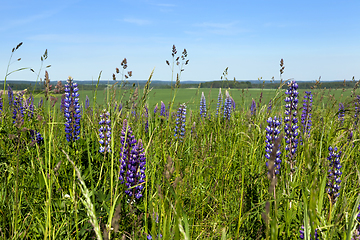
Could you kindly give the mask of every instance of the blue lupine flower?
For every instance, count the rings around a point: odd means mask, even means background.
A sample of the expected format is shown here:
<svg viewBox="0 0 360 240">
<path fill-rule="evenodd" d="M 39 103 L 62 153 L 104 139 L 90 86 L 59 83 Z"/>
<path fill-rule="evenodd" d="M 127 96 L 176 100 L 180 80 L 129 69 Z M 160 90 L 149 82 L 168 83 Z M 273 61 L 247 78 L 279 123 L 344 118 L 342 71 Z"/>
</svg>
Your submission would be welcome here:
<svg viewBox="0 0 360 240">
<path fill-rule="evenodd" d="M 272 100 L 270 100 L 268 105 L 267 112 L 270 113 L 272 109 Z"/>
<path fill-rule="evenodd" d="M 30 130 L 30 135 L 31 139 L 37 143 L 38 144 L 42 144 L 43 142 L 43 138 L 40 133 L 35 130 Z"/>
<path fill-rule="evenodd" d="M 85 109 L 89 108 L 90 105 L 89 98 L 86 94 L 85 107 Z"/>
<path fill-rule="evenodd" d="M 310 91 L 305 91 L 305 93 L 303 103 L 303 108 L 301 117 L 301 121 L 303 129 L 303 133 L 305 137 L 310 137 L 310 132 L 312 123 L 311 119 L 312 115 L 311 113 L 312 107 L 312 101 L 313 97 Z"/>
<path fill-rule="evenodd" d="M 233 110 L 234 112 L 236 108 L 236 104 L 233 98 L 230 96 L 232 108 L 233 108 Z"/>
<path fill-rule="evenodd" d="M 130 197 L 134 196 L 137 200 L 142 197 L 143 184 L 145 180 L 146 159 L 141 138 L 137 144 L 137 142 L 126 119 L 123 122 L 123 126 L 121 134 L 121 139 L 120 162 L 120 172 L 119 179 L 121 183 L 125 183 L 127 190 L 124 192 Z"/>
<path fill-rule="evenodd" d="M 284 125 L 286 147 L 284 148 L 289 152 L 287 156 L 290 162 L 291 171 L 294 171 L 295 156 L 298 144 L 298 124 L 297 126 L 298 121 L 297 117 L 298 97 L 298 93 L 297 91 L 298 85 L 294 80 L 288 83 L 288 88 L 285 92 L 286 96 L 285 101 L 286 102 L 285 107 L 285 116 L 284 120 L 285 126 Z"/>
<path fill-rule="evenodd" d="M 154 109 L 154 115 L 157 113 L 158 109 L 158 103 L 157 103 Z"/>
<path fill-rule="evenodd" d="M 43 99 L 41 96 L 39 103 L 38 104 L 38 108 L 41 108 L 43 105 Z"/>
<path fill-rule="evenodd" d="M 24 109 L 26 109 L 27 114 L 29 118 L 29 120 L 33 118 L 34 114 L 34 105 L 33 103 L 34 99 L 32 95 L 30 95 L 24 103 Z"/>
<path fill-rule="evenodd" d="M 276 141 L 279 137 L 281 130 L 280 131 L 281 122 L 281 118 L 279 118 L 275 116 L 274 118 L 269 117 L 267 121 L 268 122 L 268 126 L 266 128 L 266 138 L 265 143 L 266 141 L 265 152 L 266 152 L 265 156 L 269 161 L 272 152 L 274 149 L 275 143 Z M 276 152 L 276 158 L 274 163 L 275 165 L 275 174 L 279 174 L 280 172 L 279 171 L 281 167 L 281 157 L 280 144 Z M 268 167 L 268 162 L 266 162 L 266 166 Z"/>
<path fill-rule="evenodd" d="M 99 132 L 100 141 L 99 139 L 100 146 L 100 148 L 99 152 L 102 153 L 111 152 L 111 126 L 110 113 L 104 109 L 102 114 L 100 114 L 100 118 L 99 125 L 100 125 Z"/>
<path fill-rule="evenodd" d="M 13 91 L 11 87 L 9 85 L 8 88 L 8 98 L 9 106 L 12 107 L 13 107 L 14 97 Z"/>
<path fill-rule="evenodd" d="M 252 117 L 254 115 L 256 115 L 256 103 L 254 99 L 252 99 L 252 103 L 250 107 Z"/>
<path fill-rule="evenodd" d="M 164 116 L 165 118 L 166 114 L 166 109 L 165 104 L 161 101 L 160 116 Z"/>
<path fill-rule="evenodd" d="M 23 97 L 24 91 L 20 91 L 15 97 L 15 99 L 13 103 L 14 106 L 13 111 L 13 117 L 11 118 L 15 119 L 13 121 L 14 124 L 17 121 L 23 122 L 24 114 L 23 101 Z"/>
<path fill-rule="evenodd" d="M 231 116 L 232 104 L 230 95 L 228 91 L 226 89 L 225 95 L 224 112 L 224 119 L 229 120 L 230 120 Z"/>
<path fill-rule="evenodd" d="M 300 239 L 304 239 L 305 238 L 304 233 L 304 226 L 302 226 L 300 231 L 299 231 L 300 233 L 300 237 L 299 235 Z M 315 229 L 315 240 L 319 240 L 319 238 L 318 229 Z M 312 240 L 312 237 L 310 233 L 310 239 Z"/>
<path fill-rule="evenodd" d="M 360 108 L 360 96 L 358 95 L 357 95 L 354 103 L 355 107 L 355 111 L 354 116 L 355 120 L 354 122 L 354 126 L 357 126 L 359 120 Z"/>
<path fill-rule="evenodd" d="M 222 97 L 221 88 L 219 88 L 218 100 L 217 105 L 216 112 L 216 116 L 220 115 L 221 114 L 222 104 Z"/>
<path fill-rule="evenodd" d="M 79 96 L 77 84 L 73 82 L 73 80 L 70 76 L 67 81 L 67 84 L 65 84 L 65 92 L 64 115 L 66 119 L 65 128 L 67 142 L 73 142 L 79 139 L 80 129 L 81 112 L 79 102 Z"/>
<path fill-rule="evenodd" d="M 328 174 L 329 172 L 328 179 L 327 188 L 327 192 L 333 204 L 335 203 L 339 194 L 341 180 L 340 178 L 342 174 L 341 169 L 342 166 L 340 164 L 341 151 L 338 152 L 338 151 L 337 147 L 332 148 L 331 145 L 328 150 L 329 150 L 329 156 L 326 158 L 330 161 L 329 166 Z"/>
<path fill-rule="evenodd" d="M 174 128 L 175 133 L 174 135 L 175 139 L 180 139 L 181 142 L 184 137 L 185 133 L 186 115 L 186 107 L 185 103 L 183 104 L 181 104 L 177 112 L 176 119 L 176 123 L 175 130 Z"/>
<path fill-rule="evenodd" d="M 204 94 L 204 92 L 202 92 L 200 103 L 200 117 L 204 117 L 205 119 L 207 110 L 206 107 L 206 100 Z"/>
<path fill-rule="evenodd" d="M 153 239 L 151 235 L 147 235 L 147 239 L 149 240 Z M 157 236 L 157 240 L 158 239 L 162 238 L 162 234 L 158 234 Z"/>
<path fill-rule="evenodd" d="M 342 126 L 344 122 L 345 113 L 345 109 L 343 103 L 339 103 L 339 109 L 338 118 L 340 122 L 341 127 Z"/>
<path fill-rule="evenodd" d="M 0 95 L 0 117 L 1 115 L 1 114 L 3 110 L 3 103 L 2 92 Z"/>
</svg>

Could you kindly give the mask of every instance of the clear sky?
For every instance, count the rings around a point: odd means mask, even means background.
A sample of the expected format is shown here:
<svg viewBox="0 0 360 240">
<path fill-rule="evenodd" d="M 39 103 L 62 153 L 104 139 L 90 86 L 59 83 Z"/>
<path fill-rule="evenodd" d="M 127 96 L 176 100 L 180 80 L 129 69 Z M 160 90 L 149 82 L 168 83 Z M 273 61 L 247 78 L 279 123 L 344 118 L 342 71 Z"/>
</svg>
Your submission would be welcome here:
<svg viewBox="0 0 360 240">
<path fill-rule="evenodd" d="M 225 68 L 229 67 L 229 79 L 246 80 L 279 78 L 279 62 L 282 57 L 285 63 L 284 79 L 293 78 L 297 80 L 316 80 L 320 75 L 322 80 L 350 80 L 354 76 L 357 81 L 360 77 L 360 1 L 307 0 L 297 1 L 287 0 L 281 1 L 259 0 L 242 1 L 228 0 L 217 1 L 189 0 L 175 1 L 157 0 L 103 1 L 81 0 L 44 1 L 40 0 L 13 0 L 2 1 L 0 9 L 0 75 L 5 76 L 7 66 L 11 51 L 20 41 L 25 43 L 14 53 L 14 59 L 21 57 L 22 61 L 11 64 L 10 70 L 22 67 L 33 67 L 37 72 L 40 67 L 40 57 L 47 48 L 49 57 L 43 65 L 53 65 L 48 69 L 51 80 L 65 80 L 70 75 L 76 80 L 86 80 L 97 79 L 99 72 L 103 71 L 102 80 L 110 79 L 124 57 L 128 59 L 128 69 L 133 71 L 133 79 L 146 79 L 155 66 L 154 80 L 170 80 L 171 72 L 165 61 L 171 59 L 171 45 L 175 44 L 179 52 L 187 48 L 189 63 L 182 75 L 182 80 L 219 80 Z M 36 80 L 36 75 L 28 71 L 10 75 L 10 79 Z"/>
</svg>

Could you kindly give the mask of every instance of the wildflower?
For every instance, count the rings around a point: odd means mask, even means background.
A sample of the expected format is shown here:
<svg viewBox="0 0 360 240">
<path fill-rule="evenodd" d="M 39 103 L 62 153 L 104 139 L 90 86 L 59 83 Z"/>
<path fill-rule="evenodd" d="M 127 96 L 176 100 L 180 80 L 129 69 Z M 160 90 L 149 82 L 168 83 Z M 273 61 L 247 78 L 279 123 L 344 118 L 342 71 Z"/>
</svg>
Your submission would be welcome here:
<svg viewBox="0 0 360 240">
<path fill-rule="evenodd" d="M 1 91 L 0 98 L 0 117 L 1 115 L 1 114 L 3 110 L 3 104 L 2 93 Z"/>
<path fill-rule="evenodd" d="M 354 126 L 358 126 L 357 125 L 359 119 L 360 107 L 360 97 L 358 94 L 357 96 L 354 103 L 355 107 L 355 112 L 354 116 L 355 120 L 354 122 Z"/>
<path fill-rule="evenodd" d="M 269 160 L 277 139 L 278 139 L 281 131 L 280 129 L 281 123 L 281 118 L 277 118 L 276 116 L 273 118 L 269 117 L 267 121 L 268 122 L 268 126 L 266 128 L 266 137 L 265 144 L 266 142 L 265 151 L 266 152 L 265 157 Z M 275 174 L 279 174 L 279 172 L 281 165 L 281 157 L 280 144 L 277 150 L 275 162 L 274 161 L 275 167 Z M 268 166 L 268 162 L 266 162 L 266 166 Z"/>
<path fill-rule="evenodd" d="M 345 113 L 345 109 L 343 103 L 339 103 L 339 107 L 338 120 L 340 121 L 340 125 L 342 126 L 344 122 Z"/>
<path fill-rule="evenodd" d="M 200 117 L 204 117 L 205 119 L 206 115 L 206 110 L 207 112 L 206 105 L 206 100 L 204 94 L 204 92 L 202 92 L 202 94 L 200 102 Z"/>
<path fill-rule="evenodd" d="M 298 127 L 297 125 L 298 121 L 297 117 L 298 95 L 297 89 L 299 85 L 295 81 L 291 81 L 288 85 L 288 88 L 285 92 L 286 95 L 288 95 L 285 99 L 286 104 L 285 105 L 285 116 L 284 120 L 285 126 L 284 125 L 285 139 L 286 144 L 285 148 L 289 153 L 287 156 L 290 162 L 291 171 L 294 171 L 295 155 L 297 149 L 298 143 Z"/>
<path fill-rule="evenodd" d="M 130 197 L 134 197 L 138 199 L 142 197 L 143 184 L 145 181 L 145 170 L 146 158 L 144 152 L 142 141 L 141 138 L 137 144 L 137 142 L 126 119 L 123 122 L 123 127 L 121 133 L 121 139 L 120 162 L 120 172 L 119 179 L 121 183 L 125 183 L 127 190 L 124 192 Z"/>
<path fill-rule="evenodd" d="M 300 237 L 299 235 L 300 239 L 304 239 L 305 238 L 304 235 L 304 226 L 302 226 L 300 232 L 299 230 L 300 234 Z M 318 229 L 315 229 L 315 235 L 314 233 L 315 237 L 315 240 L 319 240 L 319 238 Z M 310 234 L 310 239 L 312 239 L 311 235 Z"/>
<path fill-rule="evenodd" d="M 144 109 L 145 124 L 145 132 L 147 133 L 149 129 L 148 114 L 148 106 L 146 105 L 145 104 Z"/>
<path fill-rule="evenodd" d="M 14 119 L 13 123 L 15 123 L 17 121 L 23 122 L 24 113 L 23 102 L 23 97 L 24 91 L 20 91 L 15 97 L 15 99 L 13 103 L 14 105 L 13 113 L 13 117 L 12 118 Z"/>
<path fill-rule="evenodd" d="M 90 103 L 89 102 L 89 98 L 86 94 L 85 107 L 85 109 L 89 108 Z"/>
<path fill-rule="evenodd" d="M 35 130 L 30 130 L 30 136 L 32 140 L 38 144 L 42 144 L 43 142 L 43 138 L 40 133 Z"/>
<path fill-rule="evenodd" d="M 185 133 L 186 111 L 186 107 L 185 103 L 183 104 L 181 104 L 177 112 L 176 119 L 176 123 L 175 130 L 174 128 L 175 133 L 174 135 L 175 139 L 180 139 L 181 142 L 184 137 Z"/>
<path fill-rule="evenodd" d="M 158 103 L 157 103 L 154 109 L 154 115 L 157 113 L 158 109 Z"/>
<path fill-rule="evenodd" d="M 233 98 L 230 96 L 232 108 L 233 108 L 233 112 L 234 110 L 235 112 L 236 104 Z"/>
<path fill-rule="evenodd" d="M 28 117 L 31 119 L 33 118 L 34 112 L 34 106 L 33 101 L 34 99 L 32 95 L 30 95 L 26 100 L 24 103 L 24 109 L 26 109 Z"/>
<path fill-rule="evenodd" d="M 268 105 L 267 112 L 270 113 L 272 109 L 272 100 L 270 100 Z"/>
<path fill-rule="evenodd" d="M 310 91 L 305 91 L 305 93 L 303 103 L 303 108 L 301 117 L 301 121 L 303 128 L 303 132 L 304 136 L 309 137 L 310 137 L 310 132 L 312 123 L 311 119 L 312 115 L 311 116 L 312 104 L 312 97 L 313 97 Z"/>
<path fill-rule="evenodd" d="M 252 103 L 250 108 L 251 112 L 251 114 L 252 116 L 256 114 L 256 103 L 254 99 L 252 99 Z"/>
<path fill-rule="evenodd" d="M 331 146 L 328 148 L 329 152 L 329 156 L 326 158 L 330 161 L 329 166 L 330 167 L 328 171 L 329 175 L 328 174 L 327 192 L 331 200 L 331 201 L 333 205 L 336 201 L 339 194 L 341 180 L 340 177 L 342 174 L 341 170 L 340 170 L 342 166 L 340 164 L 341 151 L 338 152 L 338 151 L 337 147 L 333 148 Z"/>
<path fill-rule="evenodd" d="M 219 88 L 218 100 L 217 105 L 216 111 L 216 115 L 217 117 L 220 113 L 221 115 L 222 101 L 222 97 L 221 88 Z"/>
<path fill-rule="evenodd" d="M 38 108 L 41 108 L 43 105 L 43 99 L 41 96 L 39 103 L 38 104 Z"/>
<path fill-rule="evenodd" d="M 161 101 L 160 116 L 164 116 L 165 118 L 166 114 L 165 116 L 166 112 L 166 109 L 165 104 Z"/>
<path fill-rule="evenodd" d="M 231 115 L 231 111 L 232 105 L 230 95 L 228 91 L 226 89 L 225 96 L 226 96 L 224 106 L 224 119 L 229 120 L 230 120 Z"/>
<path fill-rule="evenodd" d="M 77 84 L 73 82 L 73 80 L 70 76 L 67 81 L 67 84 L 65 84 L 65 92 L 64 115 L 66 119 L 65 128 L 67 142 L 73 142 L 79 139 L 80 129 L 81 112 L 79 102 L 79 96 Z"/>
<path fill-rule="evenodd" d="M 100 150 L 98 151 L 101 153 L 111 152 L 111 126 L 110 113 L 104 109 L 102 114 L 100 114 L 100 118 L 99 125 L 100 125 L 99 132 L 100 141 L 99 139 L 100 146 Z"/>
<path fill-rule="evenodd" d="M 8 87 L 8 98 L 9 106 L 12 107 L 14 102 L 14 97 L 12 88 L 9 86 Z"/>
</svg>

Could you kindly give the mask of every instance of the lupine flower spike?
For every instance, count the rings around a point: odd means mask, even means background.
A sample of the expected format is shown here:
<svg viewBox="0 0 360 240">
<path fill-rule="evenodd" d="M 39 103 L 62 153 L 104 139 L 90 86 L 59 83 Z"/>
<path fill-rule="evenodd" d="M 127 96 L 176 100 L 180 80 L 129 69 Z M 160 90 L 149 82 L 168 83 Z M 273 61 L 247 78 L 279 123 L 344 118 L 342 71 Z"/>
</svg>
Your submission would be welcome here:
<svg viewBox="0 0 360 240">
<path fill-rule="evenodd" d="M 2 93 L 0 95 L 0 117 L 2 114 L 3 108 L 3 104 Z"/>
<path fill-rule="evenodd" d="M 340 126 L 342 126 L 344 122 L 345 113 L 345 109 L 343 103 L 339 103 L 339 108 L 338 119 L 340 122 Z"/>
<path fill-rule="evenodd" d="M 286 145 L 285 149 L 288 151 L 287 158 L 289 160 L 291 172 L 295 171 L 295 159 L 298 143 L 298 124 L 297 126 L 298 121 L 297 117 L 298 97 L 298 93 L 297 91 L 298 85 L 295 81 L 291 81 L 288 85 L 288 88 L 285 93 L 287 95 L 285 99 L 286 104 L 285 105 L 285 116 L 284 120 L 285 126 L 284 128 Z"/>
<path fill-rule="evenodd" d="M 158 103 L 157 103 L 154 109 L 154 114 L 155 116 L 158 110 Z"/>
<path fill-rule="evenodd" d="M 174 135 L 175 139 L 180 139 L 180 141 L 182 141 L 185 135 L 185 131 L 186 115 L 186 107 L 185 103 L 183 104 L 181 104 L 177 112 L 176 119 L 176 123 L 175 130 L 174 128 L 175 133 Z"/>
<path fill-rule="evenodd" d="M 313 97 L 310 91 L 305 91 L 305 93 L 303 103 L 303 108 L 301 118 L 301 122 L 302 124 L 304 137 L 310 138 L 310 132 L 312 123 L 311 119 L 312 115 L 311 113 L 312 107 L 312 101 Z"/>
<path fill-rule="evenodd" d="M 269 117 L 267 121 L 268 122 L 268 126 L 266 128 L 266 138 L 265 143 L 266 141 L 265 152 L 266 152 L 265 157 L 269 160 L 277 139 L 278 139 L 281 131 L 280 129 L 281 123 L 281 119 L 275 116 L 274 118 Z M 275 174 L 279 174 L 280 169 L 281 165 L 281 157 L 280 144 L 276 153 L 275 166 Z M 266 166 L 268 167 L 268 162 L 266 162 Z"/>
<path fill-rule="evenodd" d="M 99 152 L 102 153 L 111 152 L 111 126 L 110 113 L 104 109 L 102 114 L 100 114 L 100 118 L 99 125 L 100 125 L 99 132 L 100 141 L 99 139 L 100 146 L 100 148 Z"/>
<path fill-rule="evenodd" d="M 8 98 L 9 106 L 11 107 L 13 106 L 14 98 L 13 91 L 11 87 L 9 85 L 8 88 Z"/>
<path fill-rule="evenodd" d="M 216 112 L 216 116 L 220 115 L 221 114 L 222 104 L 222 97 L 221 88 L 219 88 L 218 100 L 217 105 Z"/>
<path fill-rule="evenodd" d="M 21 122 L 23 122 L 24 114 L 23 101 L 23 97 L 24 91 L 20 91 L 15 97 L 13 112 L 13 117 L 11 118 L 15 119 L 13 121 L 14 125 L 16 121 Z"/>
<path fill-rule="evenodd" d="M 166 114 L 166 109 L 165 104 L 161 101 L 160 116 L 164 116 L 165 118 Z"/>
<path fill-rule="evenodd" d="M 341 151 L 338 152 L 338 151 L 337 147 L 332 148 L 331 145 L 328 150 L 329 150 L 329 156 L 326 158 L 330 161 L 329 166 L 328 174 L 329 172 L 328 179 L 327 188 L 327 192 L 331 200 L 332 204 L 336 204 L 335 203 L 339 195 L 340 186 L 341 180 L 340 178 L 342 174 L 341 170 L 342 166 L 340 164 Z"/>
<path fill-rule="evenodd" d="M 232 106 L 231 98 L 229 93 L 226 89 L 225 95 L 224 112 L 224 119 L 229 120 L 230 120 L 231 116 Z"/>
<path fill-rule="evenodd" d="M 205 119 L 207 111 L 206 106 L 206 100 L 204 94 L 204 92 L 202 92 L 200 103 L 200 117 L 204 117 Z"/>
<path fill-rule="evenodd" d="M 121 134 L 120 164 L 120 172 L 119 179 L 121 183 L 125 183 L 127 188 L 125 192 L 129 197 L 134 197 L 138 199 L 142 197 L 143 184 L 145 181 L 146 158 L 144 152 L 142 141 L 141 138 L 137 144 L 137 142 L 126 119 L 123 122 L 123 126 Z"/>
<path fill-rule="evenodd" d="M 252 103 L 250 107 L 251 112 L 251 116 L 256 115 L 256 103 L 254 99 L 252 99 Z"/>
<path fill-rule="evenodd" d="M 89 98 L 86 94 L 85 107 L 85 109 L 89 108 L 90 105 Z"/>
<path fill-rule="evenodd" d="M 355 130 L 357 125 L 358 124 L 360 111 L 360 95 L 357 95 L 354 103 L 355 107 L 355 112 L 354 117 L 355 119 L 354 124 Z"/>
<path fill-rule="evenodd" d="M 67 84 L 65 84 L 64 113 L 66 120 L 65 126 L 66 138 L 68 142 L 73 142 L 79 139 L 80 130 L 80 126 L 81 112 L 79 102 L 79 96 L 77 84 L 73 82 L 73 78 L 69 77 L 67 81 Z"/>
</svg>

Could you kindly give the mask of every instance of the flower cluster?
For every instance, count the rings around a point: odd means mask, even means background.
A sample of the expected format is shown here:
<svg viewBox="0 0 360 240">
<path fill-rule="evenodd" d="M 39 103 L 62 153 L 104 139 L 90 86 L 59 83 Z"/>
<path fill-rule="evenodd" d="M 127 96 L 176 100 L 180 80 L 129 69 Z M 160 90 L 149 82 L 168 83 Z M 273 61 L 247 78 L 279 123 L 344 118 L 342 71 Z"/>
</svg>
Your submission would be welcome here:
<svg viewBox="0 0 360 240">
<path fill-rule="evenodd" d="M 8 98 L 9 106 L 12 107 L 14 102 L 14 96 L 12 88 L 9 86 L 8 87 Z"/>
<path fill-rule="evenodd" d="M 181 104 L 177 112 L 176 119 L 176 123 L 175 130 L 174 128 L 175 133 L 174 135 L 175 139 L 180 139 L 181 142 L 184 137 L 185 133 L 186 111 L 186 107 L 185 103 L 183 104 Z"/>
<path fill-rule="evenodd" d="M 166 115 L 166 109 L 165 104 L 161 101 L 160 116 L 161 116 L 165 117 Z"/>
<path fill-rule="evenodd" d="M 221 87 L 219 90 L 218 99 L 216 111 L 216 116 L 220 115 L 221 114 L 222 102 L 222 98 Z"/>
<path fill-rule="evenodd" d="M 355 120 L 354 122 L 354 126 L 357 126 L 359 120 L 360 108 L 360 95 L 357 95 L 354 103 L 355 105 L 355 111 L 354 116 Z"/>
<path fill-rule="evenodd" d="M 30 130 L 30 136 L 33 141 L 38 144 L 42 144 L 43 142 L 43 138 L 40 133 L 35 130 Z"/>
<path fill-rule="evenodd" d="M 26 109 L 27 114 L 30 120 L 31 119 L 32 119 L 34 115 L 34 105 L 33 103 L 34 99 L 32 95 L 30 95 L 26 100 L 24 103 L 24 109 Z"/>
<path fill-rule="evenodd" d="M 297 149 L 298 143 L 298 124 L 297 126 L 298 121 L 297 117 L 298 99 L 298 93 L 297 91 L 298 85 L 295 81 L 291 81 L 288 85 L 288 89 L 285 92 L 286 96 L 285 101 L 286 102 L 285 107 L 285 116 L 284 120 L 285 126 L 284 125 L 285 139 L 286 144 L 285 149 L 290 153 L 286 156 L 290 161 L 290 167 L 292 172 L 294 170 L 295 154 Z"/>
<path fill-rule="evenodd" d="M 3 110 L 3 105 L 2 92 L 0 94 L 0 117 L 1 115 L 1 114 Z"/>
<path fill-rule="evenodd" d="M 303 131 L 304 137 L 310 137 L 310 133 L 312 122 L 311 120 L 312 116 L 311 112 L 312 110 L 312 104 L 313 96 L 311 92 L 309 91 L 305 91 L 305 93 L 303 103 L 303 108 L 301 118 L 301 122 L 303 127 Z"/>
<path fill-rule="evenodd" d="M 142 197 L 143 184 L 145 180 L 146 159 L 141 138 L 137 144 L 137 142 L 126 119 L 123 122 L 123 127 L 121 133 L 121 137 L 120 162 L 120 172 L 119 179 L 121 183 L 125 183 L 127 188 L 125 192 L 130 198 L 134 196 L 137 200 Z"/>
<path fill-rule="evenodd" d="M 15 99 L 13 103 L 14 105 L 13 112 L 13 116 L 12 118 L 14 119 L 13 122 L 14 123 L 18 121 L 19 122 L 23 122 L 24 115 L 23 98 L 24 91 L 20 91 L 15 97 Z"/>
<path fill-rule="evenodd" d="M 79 96 L 77 84 L 73 82 L 73 80 L 70 76 L 67 81 L 67 84 L 65 84 L 64 113 L 66 120 L 65 126 L 66 138 L 68 142 L 73 142 L 79 139 L 80 130 L 80 126 L 81 112 L 79 102 Z"/>
<path fill-rule="evenodd" d="M 304 226 L 302 226 L 300 231 L 299 231 L 300 233 L 300 237 L 299 235 L 300 239 L 305 239 L 304 232 Z M 315 237 L 315 240 L 319 240 L 319 238 L 318 229 L 315 229 L 315 235 L 314 233 Z M 312 236 L 310 234 L 310 239 L 312 240 Z"/>
<path fill-rule="evenodd" d="M 149 124 L 148 117 L 149 115 L 148 110 L 148 106 L 146 105 L 145 104 L 144 109 L 145 124 L 145 132 L 148 133 L 149 129 Z"/>
<path fill-rule="evenodd" d="M 225 96 L 224 111 L 224 119 L 229 120 L 230 120 L 231 116 L 232 106 L 232 102 L 229 92 L 226 90 L 225 94 L 226 98 Z"/>
<path fill-rule="evenodd" d="M 344 103 L 339 103 L 339 107 L 338 120 L 340 121 L 340 125 L 343 125 L 344 121 L 345 113 L 345 108 L 343 104 Z"/>
<path fill-rule="evenodd" d="M 252 103 L 250 107 L 251 115 L 253 115 L 251 116 L 256 115 L 256 103 L 254 99 L 252 99 Z"/>
<path fill-rule="evenodd" d="M 111 152 L 111 126 L 110 113 L 104 109 L 102 114 L 100 114 L 100 118 L 99 125 L 100 125 L 99 132 L 100 141 L 99 139 L 100 146 L 100 148 L 99 152 L 102 153 Z"/>
<path fill-rule="evenodd" d="M 338 151 L 337 147 L 332 148 L 331 145 L 328 149 L 329 151 L 329 156 L 326 158 L 330 161 L 329 166 L 328 174 L 329 172 L 328 179 L 327 188 L 327 192 L 331 200 L 331 201 L 333 205 L 336 201 L 339 194 L 341 180 L 340 178 L 342 174 L 341 169 L 342 166 L 340 164 L 341 151 L 338 152 Z"/>
<path fill-rule="evenodd" d="M 281 130 L 280 131 L 281 122 L 281 118 L 277 118 L 276 116 L 273 118 L 269 117 L 267 121 L 268 122 L 268 126 L 266 128 L 266 138 L 265 143 L 266 141 L 265 152 L 266 152 L 265 156 L 269 161 L 272 152 L 274 149 L 275 143 L 276 141 L 279 137 Z M 276 151 L 276 158 L 274 163 L 275 165 L 275 174 L 279 174 L 279 172 L 281 165 L 281 157 L 280 144 L 278 148 Z M 268 167 L 268 162 L 266 162 L 266 166 Z"/>
<path fill-rule="evenodd" d="M 90 105 L 89 98 L 86 94 L 85 107 L 85 109 L 89 108 Z"/>
<path fill-rule="evenodd" d="M 204 94 L 204 92 L 202 92 L 200 103 L 200 117 L 204 117 L 205 119 L 207 110 L 206 107 L 206 100 Z"/>
</svg>

